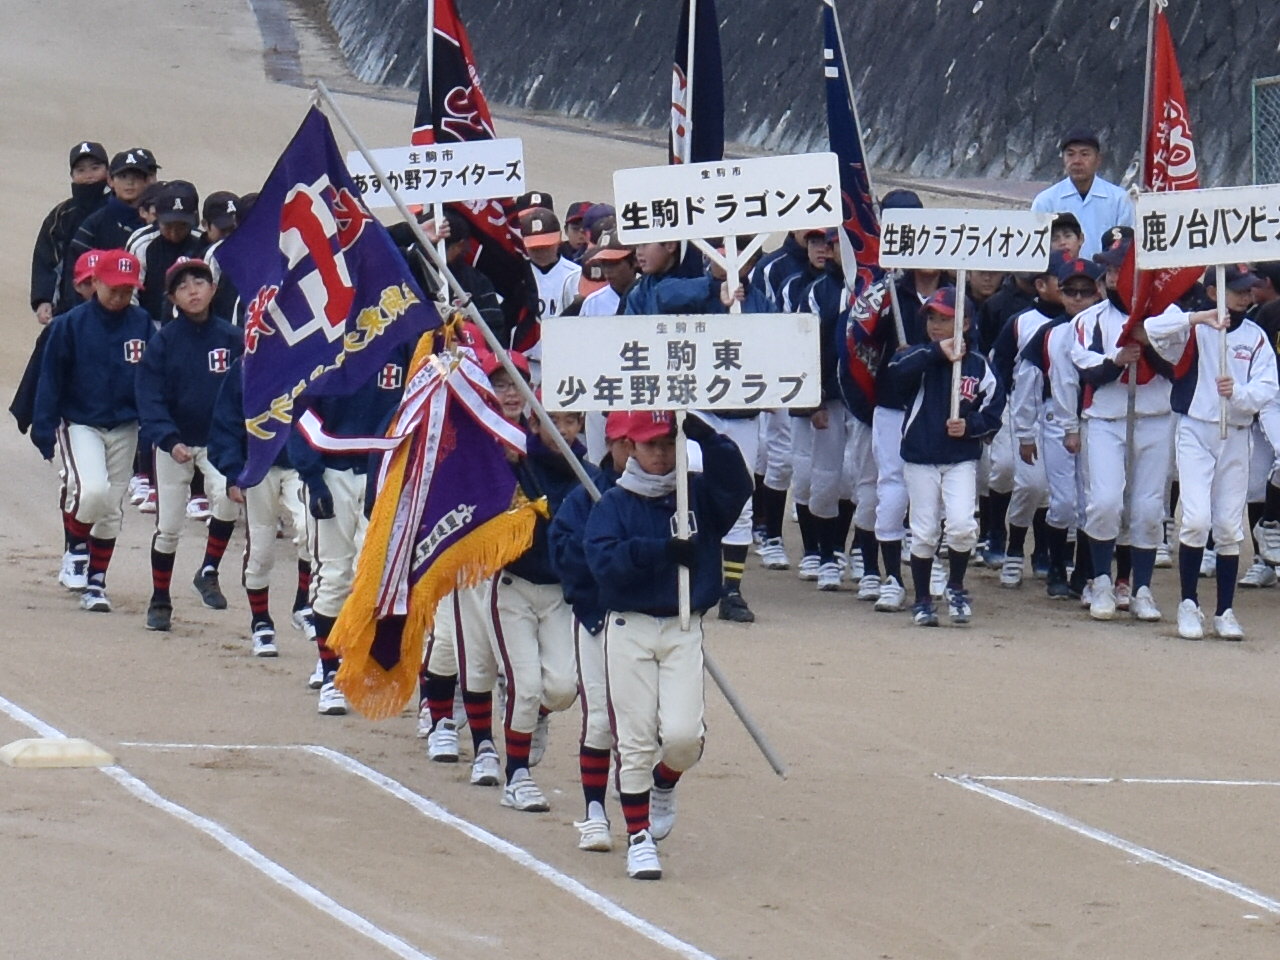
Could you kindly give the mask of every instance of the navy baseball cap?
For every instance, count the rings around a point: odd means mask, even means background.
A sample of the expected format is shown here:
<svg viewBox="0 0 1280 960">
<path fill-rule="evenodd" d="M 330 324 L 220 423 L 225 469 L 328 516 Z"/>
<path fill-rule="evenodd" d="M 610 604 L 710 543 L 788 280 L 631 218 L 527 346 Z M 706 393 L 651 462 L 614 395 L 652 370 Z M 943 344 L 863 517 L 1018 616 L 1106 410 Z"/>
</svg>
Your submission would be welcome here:
<svg viewBox="0 0 1280 960">
<path fill-rule="evenodd" d="M 1079 236 L 1083 238 L 1083 230 L 1077 217 L 1074 214 L 1067 212 L 1055 214 L 1051 227 L 1051 232 L 1063 229 L 1070 230 Z"/>
<path fill-rule="evenodd" d="M 603 221 L 616 219 L 616 210 L 612 205 L 605 203 L 595 203 L 587 210 L 583 217 L 582 225 L 592 236 L 593 243 L 598 240 L 598 232 Z"/>
<path fill-rule="evenodd" d="M 1258 285 L 1262 285 L 1265 281 L 1269 280 L 1275 289 L 1280 290 L 1280 261 L 1267 261 L 1257 263 L 1253 265 L 1253 272 L 1258 278 Z"/>
<path fill-rule="evenodd" d="M 566 224 L 584 220 L 586 212 L 594 205 L 589 201 L 579 201 L 570 204 L 564 220 Z"/>
<path fill-rule="evenodd" d="M 919 308 L 922 315 L 930 310 L 947 317 L 954 317 L 956 310 L 956 290 L 954 286 L 947 286 L 941 287 Z M 976 310 L 975 304 L 966 296 L 963 303 L 966 316 L 973 317 Z"/>
<path fill-rule="evenodd" d="M 112 177 L 130 170 L 136 171 L 148 176 L 155 169 L 153 160 L 135 150 L 118 152 L 110 161 L 109 172 Z"/>
<path fill-rule="evenodd" d="M 239 199 L 235 194 L 228 191 L 216 191 L 206 196 L 202 209 L 202 219 L 209 224 L 223 231 L 233 230 L 238 224 L 238 209 Z"/>
<path fill-rule="evenodd" d="M 1123 262 L 1133 242 L 1133 229 L 1125 226 L 1118 226 L 1110 228 L 1104 235 L 1103 240 L 1104 250 L 1093 255 L 1094 261 L 1106 267 L 1119 267 Z"/>
<path fill-rule="evenodd" d="M 199 198 L 196 188 L 187 181 L 176 180 L 169 182 L 156 198 L 155 207 L 157 222 L 164 224 L 180 222 L 195 227 L 199 222 Z"/>
<path fill-rule="evenodd" d="M 908 189 L 898 188 L 889 191 L 882 198 L 880 204 L 882 210 L 889 209 L 922 209 L 924 205 L 917 193 Z"/>
<path fill-rule="evenodd" d="M 1054 274 L 1061 286 L 1074 277 L 1082 277 L 1095 282 L 1102 277 L 1104 271 L 1097 263 L 1080 258 L 1073 259 L 1065 258 L 1052 264 Z"/>
<path fill-rule="evenodd" d="M 73 171 L 78 161 L 85 159 L 91 159 L 106 165 L 110 163 L 105 147 L 99 142 L 85 141 L 73 146 L 70 151 L 69 160 L 70 167 Z"/>
<path fill-rule="evenodd" d="M 1227 289 L 1238 292 L 1248 291 L 1260 282 L 1260 278 L 1250 270 L 1249 265 L 1241 263 L 1225 266 L 1225 282 Z M 1206 287 L 1211 286 L 1216 286 L 1216 268 L 1211 267 L 1206 272 L 1202 281 Z"/>
<path fill-rule="evenodd" d="M 1096 133 L 1091 129 L 1083 127 L 1078 127 L 1068 130 L 1061 140 L 1059 146 L 1059 152 L 1065 151 L 1069 146 L 1076 145 L 1090 146 L 1096 150 L 1101 150 L 1100 141 Z"/>
<path fill-rule="evenodd" d="M 147 166 L 149 172 L 154 173 L 160 169 L 160 166 L 155 159 L 154 154 L 149 148 L 141 147 L 131 147 L 128 151 L 139 156 Z"/>
</svg>

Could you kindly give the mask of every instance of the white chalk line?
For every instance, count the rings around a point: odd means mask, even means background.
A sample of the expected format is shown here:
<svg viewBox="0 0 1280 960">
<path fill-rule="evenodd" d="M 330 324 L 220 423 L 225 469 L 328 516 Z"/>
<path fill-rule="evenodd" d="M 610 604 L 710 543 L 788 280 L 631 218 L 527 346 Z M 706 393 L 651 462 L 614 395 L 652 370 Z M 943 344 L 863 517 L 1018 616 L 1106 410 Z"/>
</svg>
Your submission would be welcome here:
<svg viewBox="0 0 1280 960">
<path fill-rule="evenodd" d="M 218 823 L 200 815 L 160 795 L 145 783 L 117 764 L 98 769 L 138 799 L 174 817 L 201 832 L 256 870 L 327 915 L 378 944 L 403 960 L 434 960 L 431 956 L 420 951 L 403 940 L 342 905 L 266 856 Z M 66 735 L 0 695 L 0 711 L 42 737 L 66 740 Z"/>
<path fill-rule="evenodd" d="M 1280 787 L 1280 781 L 1268 780 L 1201 779 L 1193 778 L 1153 778 L 1107 777 L 1049 776 L 969 775 L 965 775 L 965 779 L 983 782 L 1015 782 L 1038 783 L 1171 785 L 1251 787 Z"/>
<path fill-rule="evenodd" d="M 1183 877 L 1275 914 L 1280 914 L 1280 902 L 1250 888 L 1101 830 L 1059 812 L 990 786 L 971 777 L 936 774 L 939 778 L 1057 825 L 1085 837 L 1110 846 L 1144 862 L 1159 866 Z"/>
<path fill-rule="evenodd" d="M 120 746 L 166 750 L 297 750 L 322 758 L 404 802 L 426 817 L 451 828 L 525 868 L 610 919 L 654 943 L 689 960 L 717 960 L 713 956 L 646 920 L 633 914 L 617 903 L 516 845 L 455 814 L 397 781 L 341 752 L 317 745 L 251 745 L 125 742 Z"/>
</svg>

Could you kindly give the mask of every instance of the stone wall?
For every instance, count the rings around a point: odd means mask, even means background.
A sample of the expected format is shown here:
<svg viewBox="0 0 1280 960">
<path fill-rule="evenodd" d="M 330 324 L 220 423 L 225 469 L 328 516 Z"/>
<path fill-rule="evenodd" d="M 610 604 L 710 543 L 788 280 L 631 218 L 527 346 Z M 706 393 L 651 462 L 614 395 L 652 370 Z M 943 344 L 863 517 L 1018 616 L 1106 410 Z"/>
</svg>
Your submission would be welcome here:
<svg viewBox="0 0 1280 960">
<path fill-rule="evenodd" d="M 1118 178 L 1137 152 L 1145 49 L 1146 3 L 1141 0 L 843 0 L 840 11 L 867 149 L 875 166 L 922 177 L 1052 179 L 1061 174 L 1054 144 L 1063 128 L 1083 123 L 1097 128 L 1108 150 L 1107 173 Z M 662 129 L 667 121 L 678 0 L 456 0 L 471 35 L 484 90 L 492 102 L 583 118 Z M 775 152 L 816 150 L 825 144 L 820 0 L 718 0 L 727 92 L 726 136 L 740 144 Z M 1250 181 L 1250 80 L 1280 73 L 1280 4 L 1273 0 L 1171 0 L 1169 16 L 1179 54 L 1206 186 L 1234 185 Z M 365 81 L 417 87 L 426 0 L 325 0 L 352 70 Z"/>
</svg>

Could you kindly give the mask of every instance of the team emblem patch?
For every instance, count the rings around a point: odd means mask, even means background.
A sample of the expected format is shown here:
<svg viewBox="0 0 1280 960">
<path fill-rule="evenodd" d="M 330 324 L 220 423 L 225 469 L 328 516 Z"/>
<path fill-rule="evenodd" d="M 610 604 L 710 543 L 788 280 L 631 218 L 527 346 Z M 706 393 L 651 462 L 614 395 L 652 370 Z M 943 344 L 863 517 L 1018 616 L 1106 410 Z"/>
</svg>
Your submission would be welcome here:
<svg viewBox="0 0 1280 960">
<path fill-rule="evenodd" d="M 216 348 L 208 352 L 208 357 L 209 371 L 218 374 L 226 373 L 229 368 L 230 362 L 230 351 L 226 348 Z"/>
<path fill-rule="evenodd" d="M 131 339 L 123 342 L 123 347 L 124 359 L 127 363 L 136 364 L 141 362 L 145 347 L 145 341 L 141 339 Z"/>
<path fill-rule="evenodd" d="M 972 376 L 962 376 L 960 383 L 960 395 L 962 400 L 972 402 L 976 400 L 980 383 L 979 378 Z"/>
<path fill-rule="evenodd" d="M 386 390 L 393 390 L 401 388 L 403 381 L 403 369 L 400 365 L 392 363 L 387 363 L 383 367 L 379 376 L 379 388 Z"/>
</svg>

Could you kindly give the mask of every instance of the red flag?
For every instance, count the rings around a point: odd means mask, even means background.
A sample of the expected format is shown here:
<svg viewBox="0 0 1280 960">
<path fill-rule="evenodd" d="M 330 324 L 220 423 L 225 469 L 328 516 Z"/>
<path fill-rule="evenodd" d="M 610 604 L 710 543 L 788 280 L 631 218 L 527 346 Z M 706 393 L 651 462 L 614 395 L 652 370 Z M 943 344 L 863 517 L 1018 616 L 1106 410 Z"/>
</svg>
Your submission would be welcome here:
<svg viewBox="0 0 1280 960">
<path fill-rule="evenodd" d="M 1144 191 L 1157 192 L 1199 189 L 1198 165 L 1190 124 L 1188 108 L 1172 37 L 1164 11 L 1159 8 L 1155 16 L 1153 43 L 1154 47 L 1149 109 L 1150 127 L 1145 134 L 1144 180 L 1141 186 Z M 1204 272 L 1199 267 L 1137 272 L 1135 268 L 1136 249 L 1131 246 L 1121 270 L 1117 292 L 1130 304 L 1130 317 L 1120 343 L 1125 343 L 1134 325 L 1161 312 L 1185 294 Z M 1150 377 L 1140 370 L 1140 383 Z"/>
<path fill-rule="evenodd" d="M 454 0 L 428 0 L 433 6 L 433 28 L 424 64 L 412 140 L 413 145 L 425 145 L 496 138 L 491 112 L 481 88 L 469 38 L 456 10 Z M 501 198 L 448 205 L 466 218 L 472 230 L 474 248 L 469 261 L 490 279 L 503 301 L 503 310 L 509 325 L 521 342 L 506 345 L 526 349 L 537 342 L 536 310 L 530 310 L 532 279 L 521 235 Z"/>
</svg>

